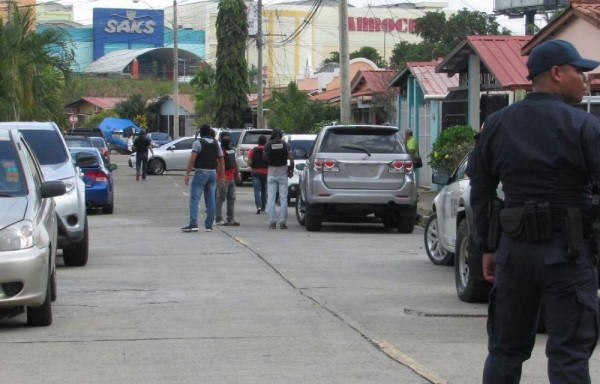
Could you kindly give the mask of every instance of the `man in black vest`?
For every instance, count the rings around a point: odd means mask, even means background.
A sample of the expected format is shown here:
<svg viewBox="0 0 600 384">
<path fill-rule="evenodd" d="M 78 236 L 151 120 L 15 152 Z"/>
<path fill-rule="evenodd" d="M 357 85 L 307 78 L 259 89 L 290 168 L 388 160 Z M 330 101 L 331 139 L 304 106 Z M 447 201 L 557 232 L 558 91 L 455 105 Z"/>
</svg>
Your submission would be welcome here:
<svg viewBox="0 0 600 384">
<path fill-rule="evenodd" d="M 268 193 L 268 206 L 270 223 L 268 228 L 275 229 L 277 221 L 275 203 L 277 192 L 279 190 L 280 210 L 279 221 L 280 229 L 288 229 L 286 224 L 288 213 L 287 197 L 288 193 L 288 177 L 292 176 L 294 165 L 294 159 L 290 144 L 282 141 L 283 131 L 279 129 L 274 129 L 269 141 L 264 148 L 264 157 L 268 164 L 268 175 L 267 179 Z"/>
<path fill-rule="evenodd" d="M 226 131 L 221 134 L 221 147 L 224 157 L 224 182 L 219 184 L 216 211 L 216 224 L 219 226 L 240 226 L 239 222 L 236 222 L 234 216 L 234 209 L 236 197 L 236 181 L 241 181 L 241 175 L 238 170 L 235 155 L 235 149 L 231 147 L 231 134 Z M 222 208 L 224 200 L 227 200 L 227 208 L 226 217 L 227 221 L 223 221 Z"/>
<path fill-rule="evenodd" d="M 140 132 L 138 137 L 134 140 L 133 144 L 136 154 L 136 180 L 139 180 L 141 171 L 142 180 L 146 180 L 147 171 L 148 155 L 148 151 L 150 151 L 153 157 L 152 141 L 146 136 L 146 132 L 142 129 Z"/>
<path fill-rule="evenodd" d="M 223 185 L 224 181 L 224 170 L 223 153 L 217 141 L 212 134 L 212 129 L 206 123 L 200 127 L 200 138 L 193 143 L 192 148 L 192 152 L 188 164 L 184 181 L 187 186 L 189 183 L 189 175 L 192 170 L 196 170 L 195 171 L 190 190 L 189 213 L 189 225 L 182 228 L 183 232 L 198 232 L 198 208 L 200 199 L 204 192 L 207 209 L 207 216 L 205 222 L 205 231 L 211 233 L 215 215 L 215 200 L 217 181 L 217 177 L 219 185 Z"/>
</svg>

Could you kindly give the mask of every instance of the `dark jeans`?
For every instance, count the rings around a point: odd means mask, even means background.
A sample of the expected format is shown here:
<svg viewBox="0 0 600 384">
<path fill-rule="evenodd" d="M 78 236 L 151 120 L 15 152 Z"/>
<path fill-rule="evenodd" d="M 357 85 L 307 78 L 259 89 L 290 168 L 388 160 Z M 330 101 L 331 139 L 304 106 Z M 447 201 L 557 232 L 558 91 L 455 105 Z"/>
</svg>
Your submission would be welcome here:
<svg viewBox="0 0 600 384">
<path fill-rule="evenodd" d="M 267 174 L 262 173 L 252 172 L 252 177 L 254 192 L 255 204 L 257 208 L 264 211 L 266 207 L 267 191 Z"/>
<path fill-rule="evenodd" d="M 147 172 L 148 154 L 148 153 L 143 154 L 137 153 L 136 156 L 136 176 L 140 176 L 140 167 L 141 169 L 141 175 L 143 180 L 146 179 Z"/>
<path fill-rule="evenodd" d="M 577 262 L 567 261 L 549 265 L 544 259 L 544 254 L 532 252 L 532 245 L 513 243 L 503 248 L 503 242 L 497 252 L 508 253 L 507 263 L 496 265 L 496 282 L 490 294 L 488 321 L 488 356 L 485 363 L 482 383 L 487 384 L 520 383 L 522 363 L 530 357 L 534 345 L 540 302 L 544 304 L 545 323 L 548 336 L 546 348 L 549 382 L 553 384 L 590 384 L 589 361 L 598 339 L 598 308 L 596 267 L 587 243 Z"/>
</svg>

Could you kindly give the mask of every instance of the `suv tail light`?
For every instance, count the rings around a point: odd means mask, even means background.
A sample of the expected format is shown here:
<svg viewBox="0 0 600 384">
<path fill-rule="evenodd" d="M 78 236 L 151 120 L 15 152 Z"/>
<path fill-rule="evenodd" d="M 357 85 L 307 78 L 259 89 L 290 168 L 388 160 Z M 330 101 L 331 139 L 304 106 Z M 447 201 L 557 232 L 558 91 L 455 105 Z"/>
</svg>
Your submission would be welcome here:
<svg viewBox="0 0 600 384">
<path fill-rule="evenodd" d="M 336 160 L 330 159 L 315 159 L 314 166 L 315 171 L 318 172 L 338 172 L 340 171 L 338 162 Z"/>
<path fill-rule="evenodd" d="M 410 160 L 396 160 L 389 163 L 388 164 L 388 172 L 391 173 L 404 173 L 408 174 L 412 173 L 413 169 L 413 162 Z"/>
</svg>

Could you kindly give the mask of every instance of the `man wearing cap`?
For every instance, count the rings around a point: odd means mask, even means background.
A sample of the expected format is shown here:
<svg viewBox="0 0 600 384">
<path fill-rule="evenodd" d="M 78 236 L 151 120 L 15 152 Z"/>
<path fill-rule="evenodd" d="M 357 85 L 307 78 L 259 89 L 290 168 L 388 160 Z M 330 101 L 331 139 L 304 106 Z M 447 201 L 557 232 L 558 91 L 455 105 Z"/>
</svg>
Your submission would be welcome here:
<svg viewBox="0 0 600 384">
<path fill-rule="evenodd" d="M 546 349 L 549 383 L 590 383 L 589 361 L 598 338 L 598 311 L 596 259 L 590 244 L 590 212 L 592 179 L 600 180 L 600 123 L 595 117 L 570 105 L 581 102 L 585 90 L 585 72 L 596 68 L 600 63 L 582 58 L 573 45 L 560 39 L 542 43 L 532 50 L 527 62 L 533 90 L 526 98 L 491 115 L 486 119 L 470 164 L 471 205 L 474 212 L 477 237 L 475 241 L 484 253 L 483 262 L 484 277 L 494 284 L 490 297 L 487 329 L 488 333 L 488 356 L 485 363 L 482 382 L 486 384 L 519 383 L 523 362 L 529 358 L 534 345 L 538 315 L 542 301 L 548 338 Z M 497 216 L 503 231 L 499 237 L 487 235 L 494 216 L 490 214 L 500 181 L 505 196 L 504 205 Z"/>
</svg>

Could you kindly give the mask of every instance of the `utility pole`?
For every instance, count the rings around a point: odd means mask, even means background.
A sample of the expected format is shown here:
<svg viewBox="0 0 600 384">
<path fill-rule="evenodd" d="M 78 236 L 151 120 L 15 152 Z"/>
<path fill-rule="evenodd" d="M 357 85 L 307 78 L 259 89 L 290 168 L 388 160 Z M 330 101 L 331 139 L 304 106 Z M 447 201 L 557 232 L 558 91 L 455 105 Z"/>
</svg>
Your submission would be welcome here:
<svg viewBox="0 0 600 384">
<path fill-rule="evenodd" d="M 262 69 L 263 65 L 262 46 L 262 0 L 257 0 L 257 30 L 256 41 L 258 53 L 257 66 L 258 66 L 257 81 L 257 128 L 264 128 L 263 103 L 263 80 Z"/>
<path fill-rule="evenodd" d="M 339 42 L 340 46 L 340 89 L 341 93 L 340 106 L 340 124 L 346 124 L 351 123 L 350 83 L 349 74 L 349 59 L 348 36 L 348 28 L 347 24 L 348 16 L 348 5 L 347 0 L 340 0 L 339 7 L 339 20 L 340 38 Z"/>
<path fill-rule="evenodd" d="M 174 46 L 173 55 L 173 87 L 174 97 L 173 95 L 174 106 L 173 119 L 174 117 L 173 126 L 173 138 L 175 139 L 179 138 L 179 96 L 178 73 L 178 33 L 177 10 L 177 0 L 173 0 L 173 42 Z"/>
</svg>

